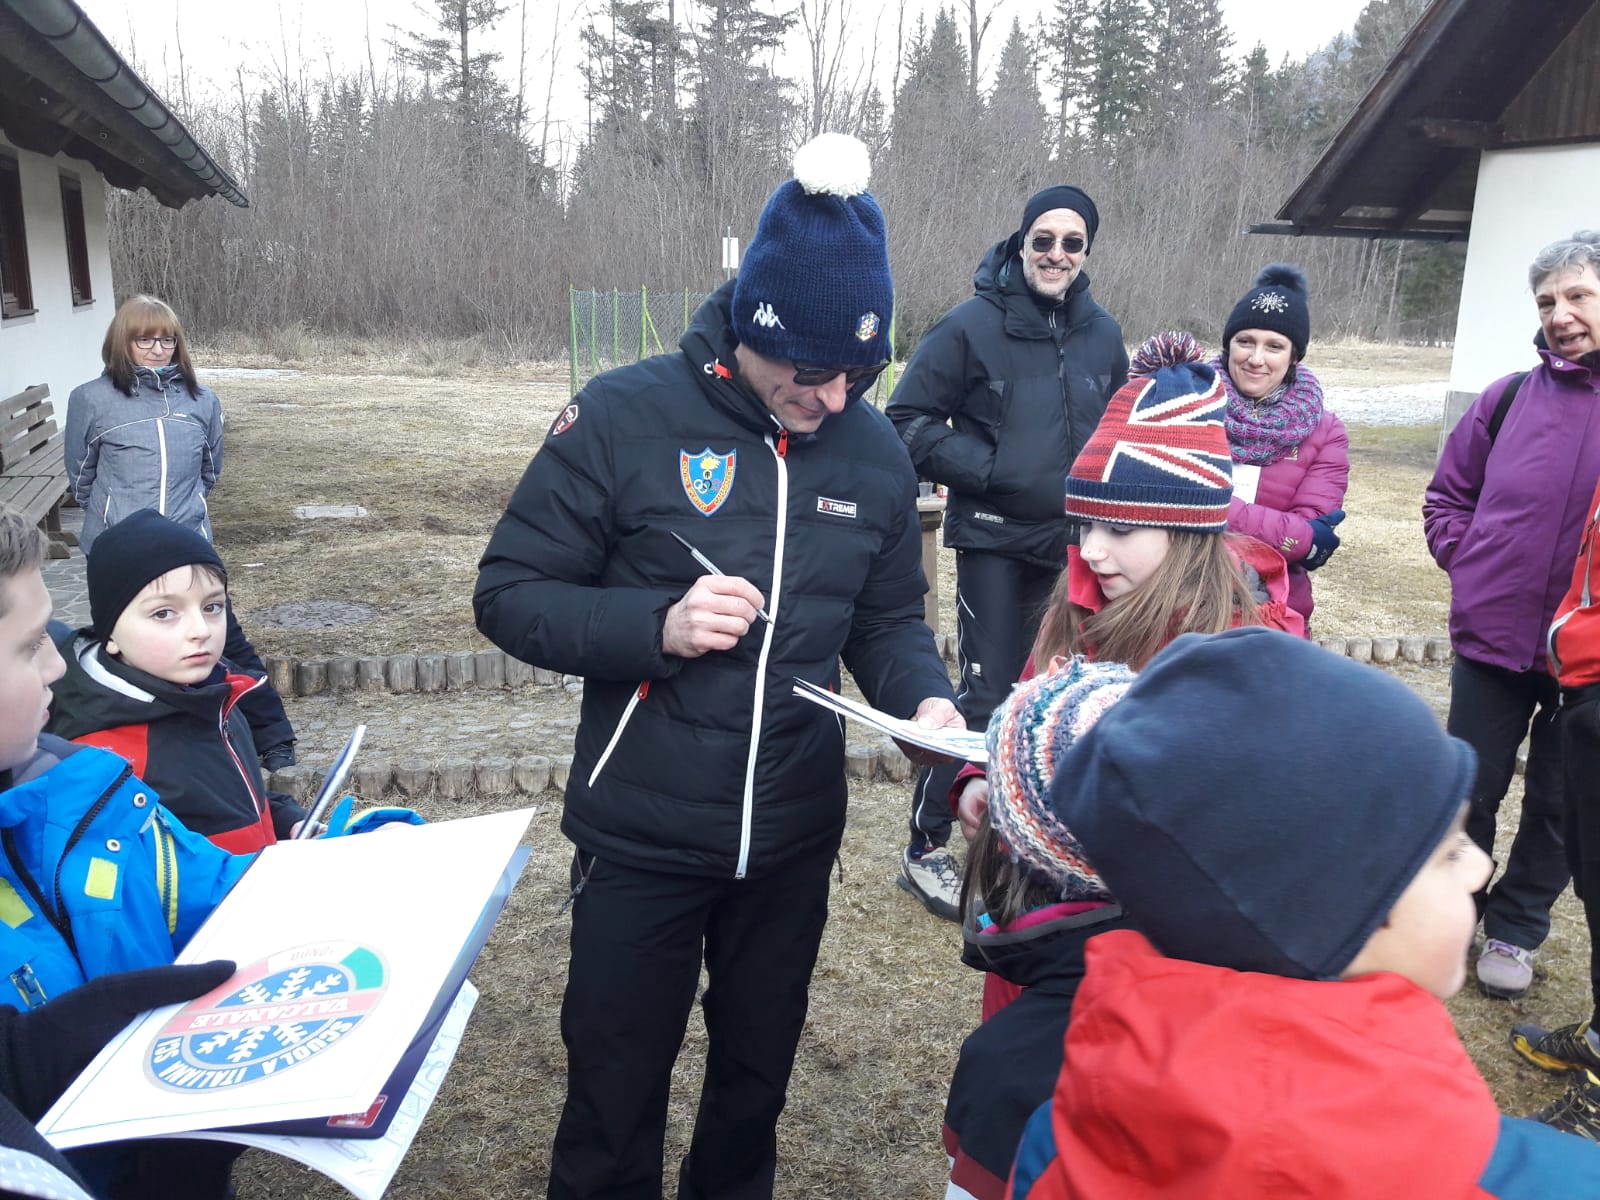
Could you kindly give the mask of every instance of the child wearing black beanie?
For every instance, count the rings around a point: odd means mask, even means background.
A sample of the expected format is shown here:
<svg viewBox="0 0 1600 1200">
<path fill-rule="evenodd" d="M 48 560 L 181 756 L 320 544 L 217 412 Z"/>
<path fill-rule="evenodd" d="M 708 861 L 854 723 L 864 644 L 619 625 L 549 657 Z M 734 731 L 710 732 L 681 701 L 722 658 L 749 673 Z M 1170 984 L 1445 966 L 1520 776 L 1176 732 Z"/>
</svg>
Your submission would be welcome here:
<svg viewBox="0 0 1600 1200">
<path fill-rule="evenodd" d="M 1460 988 L 1477 918 L 1471 894 L 1487 879 L 1491 863 L 1463 831 L 1476 759 L 1468 745 L 1446 735 L 1427 704 L 1394 678 L 1276 631 L 1253 628 L 1176 639 L 1058 762 L 1051 802 L 1136 927 L 1091 940 L 1054 1097 L 1031 1118 L 1012 1172 L 1011 1200 L 1095 1197 L 1273 1198 L 1295 1196 L 1419 1199 L 1600 1195 L 1600 1146 L 1530 1121 L 1503 1118 L 1455 1032 L 1442 1001 Z M 1275 732 L 1285 728 L 1316 730 L 1289 751 Z"/>
<path fill-rule="evenodd" d="M 92 623 L 62 646 L 67 673 L 55 687 L 49 731 L 77 742 L 101 746 L 125 758 L 186 826 L 233 853 L 249 853 L 290 835 L 307 813 L 290 796 L 266 790 L 249 724 L 237 707 L 242 698 L 265 684 L 261 678 L 235 671 L 223 658 L 227 596 L 227 573 L 210 540 L 152 510 L 141 510 L 101 533 L 89 551 L 86 571 Z"/>
</svg>

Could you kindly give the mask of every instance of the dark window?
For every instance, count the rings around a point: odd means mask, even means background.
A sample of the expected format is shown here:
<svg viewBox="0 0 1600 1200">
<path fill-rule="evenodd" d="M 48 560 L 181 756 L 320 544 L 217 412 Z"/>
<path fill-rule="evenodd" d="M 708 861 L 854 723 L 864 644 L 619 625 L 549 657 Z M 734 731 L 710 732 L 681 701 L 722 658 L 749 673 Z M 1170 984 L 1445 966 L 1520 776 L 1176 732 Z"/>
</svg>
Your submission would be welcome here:
<svg viewBox="0 0 1600 1200">
<path fill-rule="evenodd" d="M 16 159 L 0 153 L 0 316 L 11 317 L 34 312 L 25 240 L 19 166 Z"/>
<path fill-rule="evenodd" d="M 93 300 L 85 226 L 82 189 L 79 179 L 62 174 L 59 179 L 68 255 L 68 263 L 73 302 L 75 306 L 87 305 Z"/>
</svg>

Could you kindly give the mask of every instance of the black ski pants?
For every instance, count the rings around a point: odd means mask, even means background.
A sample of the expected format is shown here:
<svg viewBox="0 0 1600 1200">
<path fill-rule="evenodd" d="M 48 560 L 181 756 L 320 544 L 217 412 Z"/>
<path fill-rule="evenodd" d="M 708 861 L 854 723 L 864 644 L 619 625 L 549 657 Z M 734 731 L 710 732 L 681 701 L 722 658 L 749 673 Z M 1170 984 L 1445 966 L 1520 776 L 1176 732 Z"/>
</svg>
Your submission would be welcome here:
<svg viewBox="0 0 1600 1200">
<path fill-rule="evenodd" d="M 986 730 L 992 710 L 1006 697 L 1026 662 L 1059 571 L 996 554 L 958 551 L 956 560 L 960 685 L 956 701 L 970 730 Z M 915 781 L 908 847 L 914 857 L 929 848 L 947 844 L 953 819 L 948 794 L 962 763 L 949 763 L 923 769 Z"/>
<path fill-rule="evenodd" d="M 1529 950 L 1538 948 L 1549 933 L 1551 907 L 1568 882 L 1569 872 L 1562 831 L 1564 818 L 1561 737 L 1556 720 L 1560 698 L 1557 682 L 1543 671 L 1514 672 L 1457 655 L 1452 670 L 1448 732 L 1472 745 L 1479 759 L 1465 830 L 1484 851 L 1494 857 L 1496 817 L 1514 773 L 1517 750 L 1526 735 L 1530 742 L 1518 828 L 1497 879 L 1479 899 L 1485 935 Z"/>
<path fill-rule="evenodd" d="M 704 961 L 710 983 L 700 1001 L 709 1041 L 702 1091 L 689 1153 L 680 1168 L 678 1200 L 770 1200 L 776 1170 L 776 1129 L 807 1010 L 809 984 L 825 923 L 835 844 L 745 880 L 659 873 L 596 859 L 581 850 L 574 858 L 572 919 L 571 952 L 560 1023 L 568 1058 L 567 1095 L 554 1140 L 549 1200 L 660 1200 L 663 1193 L 663 1148 L 672 1069 L 680 1050 Z"/>
</svg>

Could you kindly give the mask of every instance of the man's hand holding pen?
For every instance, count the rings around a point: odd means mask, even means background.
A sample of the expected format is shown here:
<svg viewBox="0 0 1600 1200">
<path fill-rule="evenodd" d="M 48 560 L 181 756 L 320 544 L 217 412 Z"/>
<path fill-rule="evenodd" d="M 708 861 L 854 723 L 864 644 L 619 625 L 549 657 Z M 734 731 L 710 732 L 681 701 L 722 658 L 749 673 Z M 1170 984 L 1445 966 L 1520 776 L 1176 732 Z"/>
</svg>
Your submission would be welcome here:
<svg viewBox="0 0 1600 1200">
<path fill-rule="evenodd" d="M 686 594 L 667 610 L 662 636 L 663 651 L 667 654 L 688 658 L 698 657 L 708 652 L 729 650 L 748 632 L 764 605 L 764 598 L 752 584 L 739 576 L 705 575 L 698 578 Z"/>
</svg>

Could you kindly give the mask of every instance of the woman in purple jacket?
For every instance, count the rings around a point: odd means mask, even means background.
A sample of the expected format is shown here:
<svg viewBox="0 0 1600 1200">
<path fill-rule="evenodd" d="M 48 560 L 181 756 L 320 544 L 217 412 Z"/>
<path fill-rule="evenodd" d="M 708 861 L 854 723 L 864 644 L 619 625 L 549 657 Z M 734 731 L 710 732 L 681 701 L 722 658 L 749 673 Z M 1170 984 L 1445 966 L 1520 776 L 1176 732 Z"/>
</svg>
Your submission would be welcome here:
<svg viewBox="0 0 1600 1200">
<path fill-rule="evenodd" d="M 1212 363 L 1227 392 L 1226 428 L 1232 454 L 1234 491 L 1228 522 L 1228 530 L 1249 535 L 1280 551 L 1289 566 L 1289 606 L 1305 617 L 1308 637 L 1314 604 L 1309 572 L 1324 564 L 1341 542 L 1333 529 L 1345 516 L 1341 507 L 1348 482 L 1348 438 L 1342 421 L 1324 407 L 1321 384 L 1302 363 L 1310 333 L 1306 279 L 1299 267 L 1273 263 L 1262 270 L 1254 285 L 1234 307 L 1224 327 L 1223 350 Z"/>
<path fill-rule="evenodd" d="M 1491 855 L 1498 808 L 1512 780 L 1518 746 L 1526 736 L 1530 743 L 1518 829 L 1501 873 L 1480 903 L 1486 940 L 1476 968 L 1480 988 L 1491 997 L 1518 999 L 1532 983 L 1534 953 L 1549 933 L 1549 909 L 1570 878 L 1563 840 L 1563 771 L 1558 720 L 1559 688 L 1547 665 L 1546 638 L 1552 617 L 1568 586 L 1600 465 L 1600 231 L 1581 231 L 1540 251 L 1528 274 L 1540 322 L 1539 360 L 1531 373 L 1497 379 L 1465 412 L 1450 433 L 1422 506 L 1428 550 L 1451 581 L 1450 635 L 1454 649 L 1448 729 L 1477 750 L 1478 768 L 1466 830 Z M 1513 381 L 1519 384 L 1508 407 L 1501 404 Z"/>
</svg>

